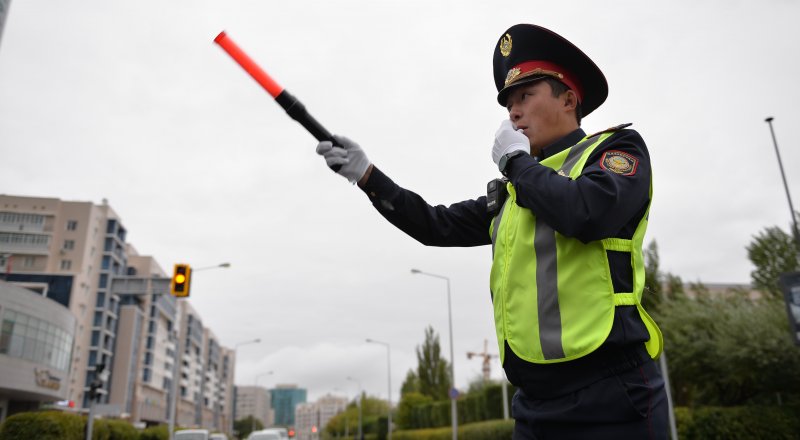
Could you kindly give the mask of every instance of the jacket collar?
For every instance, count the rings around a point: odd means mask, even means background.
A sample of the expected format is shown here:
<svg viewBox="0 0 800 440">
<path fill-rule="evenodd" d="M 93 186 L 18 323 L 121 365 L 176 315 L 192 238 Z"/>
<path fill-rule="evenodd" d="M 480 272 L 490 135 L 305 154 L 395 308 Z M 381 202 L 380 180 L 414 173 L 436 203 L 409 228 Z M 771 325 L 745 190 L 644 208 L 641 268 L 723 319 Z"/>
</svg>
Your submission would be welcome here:
<svg viewBox="0 0 800 440">
<path fill-rule="evenodd" d="M 573 146 L 582 140 L 586 135 L 584 131 L 580 128 L 578 128 L 560 139 L 543 148 L 538 160 L 543 160 L 560 152 L 568 148 Z"/>
</svg>

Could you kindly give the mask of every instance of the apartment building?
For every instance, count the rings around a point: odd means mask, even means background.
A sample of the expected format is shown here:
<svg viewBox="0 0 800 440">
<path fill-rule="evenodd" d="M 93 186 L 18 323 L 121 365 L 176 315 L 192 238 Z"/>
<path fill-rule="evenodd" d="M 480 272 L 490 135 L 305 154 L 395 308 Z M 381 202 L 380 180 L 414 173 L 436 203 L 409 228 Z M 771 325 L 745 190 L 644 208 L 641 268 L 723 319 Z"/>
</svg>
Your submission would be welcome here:
<svg viewBox="0 0 800 440">
<path fill-rule="evenodd" d="M 270 427 L 275 426 L 274 419 L 274 412 L 270 404 L 271 397 L 270 393 L 266 388 L 259 386 L 236 386 L 235 413 L 235 420 L 243 419 L 251 416 L 260 421 L 264 427 Z"/>
<path fill-rule="evenodd" d="M 110 376 L 100 394 L 98 413 L 112 414 L 147 424 L 165 423 L 168 417 L 173 385 L 177 386 L 178 395 L 176 423 L 182 426 L 200 426 L 226 431 L 232 418 L 234 351 L 222 346 L 211 330 L 204 328 L 199 316 L 186 300 L 177 300 L 169 294 L 169 276 L 152 257 L 140 255 L 126 239 L 127 231 L 120 218 L 105 200 L 99 206 L 89 202 L 72 202 L 59 199 L 0 195 L 0 268 L 2 279 L 38 293 L 66 308 L 74 319 L 71 344 L 59 399 L 74 401 L 78 408 L 88 409 L 88 384 L 93 380 L 96 366 L 101 363 L 108 367 Z M 0 370 L 5 360 L 0 352 Z"/>
<path fill-rule="evenodd" d="M 321 433 L 324 428 L 333 417 L 346 409 L 348 402 L 348 398 L 328 394 L 319 398 L 316 402 L 310 403 L 306 403 L 298 405 L 295 411 L 295 431 L 297 440 L 317 440 L 322 438 Z"/>
</svg>

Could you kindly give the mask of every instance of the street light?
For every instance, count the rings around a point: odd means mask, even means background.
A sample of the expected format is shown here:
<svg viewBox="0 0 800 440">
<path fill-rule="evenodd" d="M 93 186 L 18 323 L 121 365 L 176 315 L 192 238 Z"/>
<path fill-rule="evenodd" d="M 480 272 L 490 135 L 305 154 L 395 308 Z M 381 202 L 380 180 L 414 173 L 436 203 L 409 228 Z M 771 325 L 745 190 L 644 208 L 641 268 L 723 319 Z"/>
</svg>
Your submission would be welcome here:
<svg viewBox="0 0 800 440">
<path fill-rule="evenodd" d="M 229 422 L 229 432 L 232 437 L 234 430 L 233 426 L 235 417 L 235 399 L 236 395 L 235 388 L 235 383 L 232 391 L 233 399 L 231 406 L 231 416 Z M 244 345 L 258 343 L 262 342 L 260 338 L 255 339 L 246 341 L 238 343 L 234 345 L 234 361 L 238 360 L 237 359 L 237 352 L 239 347 Z M 233 372 L 235 377 L 235 369 Z M 226 262 L 222 264 L 227 264 Z"/>
<path fill-rule="evenodd" d="M 800 232 L 798 231 L 798 227 L 796 217 L 785 174 L 775 135 L 772 124 L 773 117 L 767 117 L 765 120 L 769 125 L 778 162 L 787 198 L 790 210 L 792 222 L 794 240 L 798 251 L 800 251 Z"/>
<path fill-rule="evenodd" d="M 359 381 L 349 376 L 345 379 L 356 382 L 358 386 L 358 402 L 357 400 L 358 408 L 358 440 L 363 440 L 362 427 L 362 390 L 360 381 Z"/>
<path fill-rule="evenodd" d="M 253 398 L 253 414 L 251 420 L 251 432 L 255 431 L 255 423 L 256 401 L 256 396 L 257 390 L 256 390 L 259 377 L 268 376 L 273 374 L 273 371 L 269 371 L 269 372 L 256 375 L 254 383 Z M 265 428 L 266 426 L 266 422 L 264 419 L 262 422 Z"/>
<path fill-rule="evenodd" d="M 230 268 L 232 263 L 226 262 L 215 265 L 198 268 L 193 268 L 192 271 L 193 272 L 204 270 L 219 268 Z"/>
<path fill-rule="evenodd" d="M 456 388 L 455 384 L 454 365 L 453 335 L 452 328 L 452 314 L 450 288 L 450 279 L 445 276 L 429 273 L 416 269 L 411 269 L 411 274 L 419 274 L 446 280 L 447 290 L 448 309 L 449 329 L 450 360 L 451 362 L 450 371 L 452 387 L 449 391 L 449 396 L 451 400 L 452 438 L 453 440 L 457 440 L 458 435 L 457 432 L 458 425 L 457 416 Z"/>
<path fill-rule="evenodd" d="M 382 345 L 386 347 L 387 351 L 387 359 L 388 381 L 388 423 L 387 430 L 388 440 L 392 440 L 392 417 L 391 415 L 392 411 L 391 388 L 391 371 L 390 350 L 390 346 L 388 343 L 375 340 L 367 338 L 366 341 L 368 343 L 373 343 Z"/>
</svg>

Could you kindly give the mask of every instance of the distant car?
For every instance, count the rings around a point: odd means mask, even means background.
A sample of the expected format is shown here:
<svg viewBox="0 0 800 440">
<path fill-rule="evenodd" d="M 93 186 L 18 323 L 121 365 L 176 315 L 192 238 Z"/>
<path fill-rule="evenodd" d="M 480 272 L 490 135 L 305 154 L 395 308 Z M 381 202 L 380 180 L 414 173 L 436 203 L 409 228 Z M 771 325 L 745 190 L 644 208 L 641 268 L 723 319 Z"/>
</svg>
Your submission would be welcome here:
<svg viewBox="0 0 800 440">
<path fill-rule="evenodd" d="M 188 429 L 175 432 L 174 436 L 174 440 L 209 440 L 209 431 L 205 429 Z"/>
<path fill-rule="evenodd" d="M 210 434 L 209 439 L 210 440 L 228 440 L 228 436 L 222 433 L 213 433 L 215 434 Z"/>
<path fill-rule="evenodd" d="M 261 430 L 252 432 L 247 438 L 247 440 L 288 440 L 288 431 L 284 428 L 269 428 Z"/>
</svg>

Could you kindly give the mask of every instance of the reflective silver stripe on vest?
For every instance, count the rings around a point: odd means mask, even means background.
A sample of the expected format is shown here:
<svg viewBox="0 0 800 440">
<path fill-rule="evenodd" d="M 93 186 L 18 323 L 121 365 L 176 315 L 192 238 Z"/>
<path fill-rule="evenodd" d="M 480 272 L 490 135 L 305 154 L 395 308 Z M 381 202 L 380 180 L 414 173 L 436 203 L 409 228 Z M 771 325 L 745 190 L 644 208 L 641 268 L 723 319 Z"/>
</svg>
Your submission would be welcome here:
<svg viewBox="0 0 800 440">
<path fill-rule="evenodd" d="M 560 170 L 564 172 L 567 175 L 569 175 L 572 169 L 577 162 L 581 157 L 585 150 L 595 142 L 596 136 L 594 136 L 583 141 L 571 148 Z"/>
<path fill-rule="evenodd" d="M 506 199 L 501 207 L 499 212 L 496 216 L 494 220 L 494 226 L 491 239 L 492 245 L 492 258 L 494 258 L 494 253 L 497 236 L 500 227 L 500 223 L 504 212 L 505 205 L 509 199 L 507 196 Z"/>
<path fill-rule="evenodd" d="M 562 331 L 558 298 L 557 255 L 555 231 L 543 221 L 537 218 L 535 227 L 534 248 L 537 257 L 536 266 L 536 280 L 538 311 L 539 333 L 542 350 L 545 359 L 561 358 L 565 357 L 561 337 Z"/>
<path fill-rule="evenodd" d="M 536 220 L 534 240 L 534 249 L 536 257 L 536 280 L 539 335 L 542 352 L 545 359 L 559 359 L 565 357 L 562 340 L 562 330 L 558 292 L 557 249 L 555 231 L 537 216 Z M 581 142 L 571 148 L 561 168 L 562 172 L 568 176 L 587 148 L 595 142 L 596 137 L 592 137 Z"/>
</svg>

